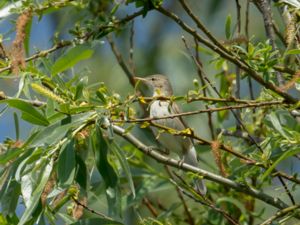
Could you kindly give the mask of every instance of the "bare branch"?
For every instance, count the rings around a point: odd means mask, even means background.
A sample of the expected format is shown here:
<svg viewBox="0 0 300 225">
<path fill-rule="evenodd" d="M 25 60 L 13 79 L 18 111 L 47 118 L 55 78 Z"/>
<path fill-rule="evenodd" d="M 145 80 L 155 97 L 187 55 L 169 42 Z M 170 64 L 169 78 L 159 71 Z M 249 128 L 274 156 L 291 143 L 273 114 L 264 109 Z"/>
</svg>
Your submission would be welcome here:
<svg viewBox="0 0 300 225">
<path fill-rule="evenodd" d="M 116 46 L 111 36 L 107 36 L 107 39 L 116 58 L 119 64 L 125 73 L 131 84 L 133 87 L 135 84 L 134 75 L 130 68 L 127 65 L 120 52 Z"/>
<path fill-rule="evenodd" d="M 139 119 L 139 118 L 128 119 L 120 120 L 112 120 L 115 122 L 124 122 L 128 123 L 139 122 L 148 122 L 163 119 L 175 118 L 177 117 L 188 116 L 198 114 L 212 112 L 217 112 L 226 110 L 239 109 L 248 108 L 267 107 L 271 107 L 280 105 L 281 106 L 285 104 L 281 101 L 271 101 L 273 102 L 268 102 L 252 103 L 237 105 L 227 106 L 216 108 L 203 109 L 199 110 L 192 111 L 174 114 L 168 115 L 167 116 L 143 118 Z"/>
</svg>

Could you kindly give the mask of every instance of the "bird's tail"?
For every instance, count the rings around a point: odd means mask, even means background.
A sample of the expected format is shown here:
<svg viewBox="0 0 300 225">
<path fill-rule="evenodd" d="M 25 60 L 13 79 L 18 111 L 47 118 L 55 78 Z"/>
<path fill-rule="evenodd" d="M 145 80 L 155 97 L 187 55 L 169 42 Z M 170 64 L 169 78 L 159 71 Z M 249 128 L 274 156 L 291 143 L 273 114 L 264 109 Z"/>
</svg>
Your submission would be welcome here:
<svg viewBox="0 0 300 225">
<path fill-rule="evenodd" d="M 206 195 L 207 191 L 207 189 L 203 179 L 195 178 L 194 183 L 195 181 L 195 186 L 197 191 L 201 193 L 202 195 Z"/>
<path fill-rule="evenodd" d="M 188 152 L 186 152 L 183 158 L 185 163 L 186 163 L 193 166 L 198 167 L 198 163 L 196 151 L 193 145 L 192 149 L 191 147 Z M 195 178 L 194 183 L 195 181 L 195 187 L 197 191 L 204 195 L 206 194 L 207 190 L 206 186 L 203 180 L 198 178 Z"/>
</svg>

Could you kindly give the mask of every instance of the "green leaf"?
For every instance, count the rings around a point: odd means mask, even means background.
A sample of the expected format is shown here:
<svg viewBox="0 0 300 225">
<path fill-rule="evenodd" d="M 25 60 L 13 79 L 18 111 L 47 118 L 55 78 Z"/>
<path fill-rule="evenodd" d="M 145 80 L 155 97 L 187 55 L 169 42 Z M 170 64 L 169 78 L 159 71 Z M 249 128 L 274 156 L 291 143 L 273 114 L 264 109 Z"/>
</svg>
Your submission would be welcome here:
<svg viewBox="0 0 300 225">
<path fill-rule="evenodd" d="M 67 122 L 69 123 L 63 124 L 64 120 L 59 121 L 52 125 L 44 128 L 37 133 L 28 144 L 32 146 L 43 146 L 52 145 L 56 143 L 65 136 L 67 132 L 73 128 L 78 126 L 80 125 L 88 119 L 93 113 L 86 113 L 84 114 L 80 114 L 73 116 L 70 117 L 70 121 Z"/>
<path fill-rule="evenodd" d="M 66 224 L 71 224 L 75 222 L 76 220 L 76 219 L 69 215 L 63 213 L 57 212 L 56 215 L 60 217 L 65 223 Z"/>
<path fill-rule="evenodd" d="M 264 181 L 270 174 L 279 163 L 284 160 L 290 157 L 299 153 L 300 153 L 300 147 L 297 148 L 293 150 L 287 151 L 278 158 L 265 172 L 262 176 L 261 179 L 261 181 Z"/>
<path fill-rule="evenodd" d="M 230 14 L 229 14 L 226 19 L 225 26 L 225 31 L 226 37 L 228 40 L 231 36 L 231 21 L 232 19 Z"/>
<path fill-rule="evenodd" d="M 218 198 L 216 202 L 217 205 L 220 205 L 225 202 L 235 205 L 238 209 L 240 209 L 243 215 L 246 215 L 247 214 L 247 210 L 245 208 L 243 204 L 236 199 L 231 197 L 221 197 L 223 198 Z"/>
<path fill-rule="evenodd" d="M 76 100 L 82 97 L 83 96 L 83 92 L 84 88 L 88 83 L 88 76 L 85 76 L 81 78 L 76 86 L 76 90 L 74 99 Z"/>
<path fill-rule="evenodd" d="M 46 126 L 50 124 L 49 123 L 47 119 L 45 118 L 43 114 L 42 114 L 37 110 L 29 103 L 18 99 L 6 99 L 0 101 L 0 105 L 2 103 L 6 103 L 11 107 L 15 108 L 21 111 L 22 113 L 22 118 L 30 123 L 38 125 Z"/>
<path fill-rule="evenodd" d="M 108 146 L 105 139 L 104 139 L 102 134 L 101 129 L 98 125 L 95 132 L 93 136 L 93 148 L 95 156 L 95 160 L 96 166 L 99 172 L 103 178 L 105 182 L 107 187 L 115 187 L 117 184 L 118 178 L 116 173 L 108 160 L 107 156 L 108 152 Z"/>
<path fill-rule="evenodd" d="M 59 156 L 58 161 L 58 166 L 57 168 L 59 184 L 62 187 L 67 187 L 72 184 L 75 176 L 75 156 L 74 139 L 73 139 L 65 145 L 62 150 Z"/>
<path fill-rule="evenodd" d="M 10 149 L 3 154 L 0 155 L 0 165 L 3 165 L 12 160 L 18 157 L 24 150 L 23 148 L 12 148 L 14 149 Z"/>
<path fill-rule="evenodd" d="M 123 225 L 123 223 L 122 223 L 108 219 L 100 218 L 92 218 L 88 219 L 83 219 L 69 225 Z"/>
<path fill-rule="evenodd" d="M 5 185 L 5 189 L 1 198 L 1 212 L 5 214 L 10 214 L 14 212 L 15 211 L 18 204 L 19 197 L 20 193 L 20 184 L 13 179 L 13 177 L 10 177 L 7 184 Z M 3 188 L 2 186 L 1 188 Z"/>
<path fill-rule="evenodd" d="M 300 49 L 290 49 L 292 50 L 288 50 L 286 53 L 286 55 L 289 55 L 300 54 Z"/>
<path fill-rule="evenodd" d="M 52 67 L 52 72 L 51 70 L 52 76 L 53 76 L 72 67 L 79 62 L 83 60 L 85 60 L 89 58 L 93 55 L 94 51 L 87 45 L 79 45 L 74 47 L 69 50 L 56 61 Z"/>
<path fill-rule="evenodd" d="M 33 191 L 32 196 L 27 204 L 28 206 L 22 216 L 18 225 L 24 225 L 28 220 L 31 216 L 38 204 L 40 199 L 40 197 L 47 182 L 50 176 L 53 166 L 53 160 L 50 160 L 50 162 L 47 160 L 46 159 L 40 169 L 44 171 L 39 174 L 41 174 L 41 178 L 38 180 L 40 181 L 37 185 L 36 189 Z"/>
<path fill-rule="evenodd" d="M 290 140 L 290 138 L 287 133 L 286 133 L 281 125 L 279 120 L 277 116 L 274 112 L 273 112 L 269 114 L 268 117 L 270 120 L 274 128 L 284 137 L 289 140 Z"/>
<path fill-rule="evenodd" d="M 136 195 L 135 190 L 135 189 L 131 173 L 129 165 L 125 155 L 123 151 L 118 145 L 117 143 L 113 142 L 114 149 L 113 147 L 112 149 L 114 153 L 118 159 L 123 169 L 129 183 L 130 188 L 132 192 L 134 199 Z"/>
<path fill-rule="evenodd" d="M 77 183 L 85 190 L 87 190 L 88 178 L 88 170 L 85 163 L 80 156 L 76 155 L 76 162 L 77 166 L 76 179 Z"/>
<path fill-rule="evenodd" d="M 120 5 L 121 4 L 115 4 L 111 11 L 110 10 L 110 15 L 113 16 L 117 11 Z"/>
</svg>

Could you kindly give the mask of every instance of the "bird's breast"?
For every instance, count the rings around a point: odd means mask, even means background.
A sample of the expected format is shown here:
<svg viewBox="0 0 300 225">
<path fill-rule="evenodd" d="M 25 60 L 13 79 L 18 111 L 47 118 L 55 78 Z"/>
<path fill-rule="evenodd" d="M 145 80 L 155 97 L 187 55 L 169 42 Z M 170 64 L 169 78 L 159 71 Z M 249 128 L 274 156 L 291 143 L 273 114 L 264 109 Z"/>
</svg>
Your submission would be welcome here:
<svg viewBox="0 0 300 225">
<path fill-rule="evenodd" d="M 180 136 L 175 136 L 167 132 L 159 133 L 159 129 L 152 127 L 152 130 L 157 137 L 158 137 L 158 141 L 166 148 L 173 152 L 175 152 L 180 155 L 184 152 L 191 146 L 191 142 L 188 138 L 184 138 Z M 150 106 L 150 117 L 153 118 L 157 118 L 167 116 L 174 114 L 174 111 L 170 102 L 166 101 L 154 101 Z M 177 118 L 165 118 L 167 119 L 163 119 L 153 120 L 153 124 L 154 123 L 161 125 L 165 127 L 171 128 L 178 131 L 182 130 L 185 128 L 181 121 Z"/>
<path fill-rule="evenodd" d="M 164 101 L 154 101 L 150 106 L 150 117 L 160 117 L 167 116 L 171 114 L 170 109 L 170 102 Z"/>
</svg>

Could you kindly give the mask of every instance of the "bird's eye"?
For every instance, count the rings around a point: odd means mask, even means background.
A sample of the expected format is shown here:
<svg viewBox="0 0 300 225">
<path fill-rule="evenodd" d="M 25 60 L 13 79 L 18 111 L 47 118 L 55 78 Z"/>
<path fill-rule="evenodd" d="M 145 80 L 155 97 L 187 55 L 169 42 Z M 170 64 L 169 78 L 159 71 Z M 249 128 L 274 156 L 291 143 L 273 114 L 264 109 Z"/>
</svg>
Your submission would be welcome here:
<svg viewBox="0 0 300 225">
<path fill-rule="evenodd" d="M 154 79 L 156 78 L 151 78 L 152 81 L 156 80 Z"/>
</svg>

